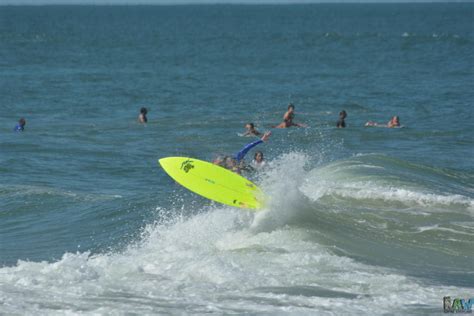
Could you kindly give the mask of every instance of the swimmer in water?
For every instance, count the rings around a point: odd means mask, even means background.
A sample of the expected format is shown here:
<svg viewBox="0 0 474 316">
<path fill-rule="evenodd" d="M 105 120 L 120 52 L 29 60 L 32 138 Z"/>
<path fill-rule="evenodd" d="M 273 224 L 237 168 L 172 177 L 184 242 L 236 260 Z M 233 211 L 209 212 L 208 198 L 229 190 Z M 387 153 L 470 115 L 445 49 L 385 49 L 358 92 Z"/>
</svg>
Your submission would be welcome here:
<svg viewBox="0 0 474 316">
<path fill-rule="evenodd" d="M 264 161 L 264 157 L 263 152 L 259 151 L 257 151 L 256 153 L 255 151 L 254 159 L 252 162 L 252 167 L 256 168 L 254 169 L 259 169 L 265 166 L 266 162 Z"/>
<path fill-rule="evenodd" d="M 278 128 L 288 128 L 292 126 L 301 127 L 305 127 L 308 125 L 293 122 L 294 116 L 295 118 L 294 109 L 295 109 L 294 105 L 290 103 L 287 111 L 284 115 L 283 118 L 283 122 L 276 126 L 273 127 Z"/>
<path fill-rule="evenodd" d="M 147 123 L 148 119 L 147 121 L 147 108 L 143 107 L 140 109 L 140 113 L 138 117 L 138 121 L 141 123 Z"/>
<path fill-rule="evenodd" d="M 20 118 L 17 124 L 14 128 L 15 133 L 16 132 L 20 132 L 24 131 L 24 128 L 26 124 L 26 120 L 24 118 Z"/>
<path fill-rule="evenodd" d="M 245 126 L 245 127 L 247 131 L 241 136 L 258 136 L 262 134 L 256 130 L 254 124 L 255 123 L 247 123 Z"/>
<path fill-rule="evenodd" d="M 387 123 L 387 127 L 389 128 L 400 127 L 401 125 L 400 126 L 400 121 L 398 116 L 393 116 L 391 120 Z"/>
<path fill-rule="evenodd" d="M 346 116 L 347 118 L 347 114 L 345 110 L 344 110 L 339 113 L 339 119 L 336 124 L 336 127 L 339 128 L 344 128 L 346 127 L 345 120 Z"/>
<path fill-rule="evenodd" d="M 400 123 L 399 116 L 393 116 L 390 121 L 386 124 L 380 124 L 376 122 L 370 121 L 368 121 L 365 125 L 365 127 L 383 127 L 392 128 L 401 127 Z"/>
<path fill-rule="evenodd" d="M 246 168 L 243 160 L 245 156 L 251 149 L 260 144 L 268 140 L 272 132 L 265 132 L 261 139 L 257 140 L 246 145 L 235 155 L 232 157 L 229 156 L 219 157 L 214 160 L 213 159 L 213 163 L 237 173 L 239 173 Z"/>
</svg>

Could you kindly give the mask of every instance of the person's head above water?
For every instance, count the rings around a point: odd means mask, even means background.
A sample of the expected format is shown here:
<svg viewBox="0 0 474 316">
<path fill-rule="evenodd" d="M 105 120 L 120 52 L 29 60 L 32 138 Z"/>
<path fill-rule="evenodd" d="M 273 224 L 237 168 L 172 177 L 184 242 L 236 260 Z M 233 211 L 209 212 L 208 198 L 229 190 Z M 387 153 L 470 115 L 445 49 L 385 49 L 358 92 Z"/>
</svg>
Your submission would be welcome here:
<svg viewBox="0 0 474 316">
<path fill-rule="evenodd" d="M 147 108 L 143 107 L 140 109 L 140 113 L 138 117 L 138 121 L 141 123 L 147 123 L 147 115 L 146 117 L 148 110 L 147 112 Z"/>
<path fill-rule="evenodd" d="M 18 122 L 14 128 L 14 131 L 20 132 L 18 131 L 24 131 L 24 127 L 26 124 L 26 120 L 24 118 L 20 118 Z"/>
<path fill-rule="evenodd" d="M 221 166 L 224 167 L 232 166 L 236 164 L 236 161 L 232 157 L 225 155 L 221 156 L 219 156 L 213 160 L 213 163 Z"/>
<path fill-rule="evenodd" d="M 244 136 L 259 136 L 261 134 L 260 132 L 256 130 L 254 123 L 247 123 L 245 126 L 246 130 L 245 134 L 242 135 Z"/>
<path fill-rule="evenodd" d="M 344 128 L 346 127 L 345 120 L 346 116 L 347 118 L 347 114 L 345 110 L 341 110 L 343 111 L 339 112 L 339 118 L 336 124 L 336 127 L 339 128 Z"/>
<path fill-rule="evenodd" d="M 290 103 L 288 106 L 288 110 L 285 114 L 283 118 L 284 122 L 286 126 L 286 127 L 290 127 L 292 125 L 292 121 L 294 117 L 294 105 Z"/>
<path fill-rule="evenodd" d="M 399 116 L 393 116 L 389 123 L 388 124 L 389 127 L 396 127 L 400 126 L 400 123 Z"/>
<path fill-rule="evenodd" d="M 235 172 L 240 173 L 240 167 L 239 163 L 236 159 L 229 156 L 220 156 L 213 160 L 213 164 L 215 164 L 232 171 Z"/>
<path fill-rule="evenodd" d="M 264 157 L 263 152 L 259 151 L 258 151 L 256 152 L 255 153 L 254 158 L 255 162 L 260 163 L 264 160 Z"/>
</svg>

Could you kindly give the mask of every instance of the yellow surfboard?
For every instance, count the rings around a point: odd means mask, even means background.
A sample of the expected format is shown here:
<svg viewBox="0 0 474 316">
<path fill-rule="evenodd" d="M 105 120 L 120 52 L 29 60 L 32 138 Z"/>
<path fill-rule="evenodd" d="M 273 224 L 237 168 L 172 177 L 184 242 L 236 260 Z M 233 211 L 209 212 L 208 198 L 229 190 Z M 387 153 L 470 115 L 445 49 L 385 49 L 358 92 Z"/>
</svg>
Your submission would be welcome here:
<svg viewBox="0 0 474 316">
<path fill-rule="evenodd" d="M 231 206 L 256 210 L 263 207 L 263 201 L 264 197 L 262 192 L 254 183 L 235 173 L 220 166 L 204 161 L 187 157 L 168 157 L 157 160 L 167 174 L 177 182 L 191 191 L 211 200 Z"/>
</svg>

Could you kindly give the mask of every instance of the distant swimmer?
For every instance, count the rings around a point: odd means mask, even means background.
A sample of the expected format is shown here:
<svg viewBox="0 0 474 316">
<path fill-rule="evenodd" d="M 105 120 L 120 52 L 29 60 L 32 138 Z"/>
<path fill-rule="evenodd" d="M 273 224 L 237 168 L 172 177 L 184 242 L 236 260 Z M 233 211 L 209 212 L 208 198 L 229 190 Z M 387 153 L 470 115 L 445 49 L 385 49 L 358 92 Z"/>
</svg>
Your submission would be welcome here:
<svg viewBox="0 0 474 316">
<path fill-rule="evenodd" d="M 388 128 L 401 127 L 400 121 L 398 116 L 393 116 L 391 120 L 387 123 L 387 126 Z"/>
<path fill-rule="evenodd" d="M 256 152 L 255 153 L 254 158 L 252 162 L 252 167 L 256 169 L 259 169 L 265 166 L 266 162 L 264 161 L 264 157 L 263 152 L 259 151 L 258 151 Z"/>
<path fill-rule="evenodd" d="M 257 136 L 261 135 L 261 133 L 255 129 L 254 123 L 248 123 L 245 125 L 246 131 L 242 136 Z"/>
<path fill-rule="evenodd" d="M 24 128 L 26 124 L 26 120 L 24 118 L 20 118 L 18 122 L 14 128 L 15 133 L 16 132 L 20 132 L 24 131 Z"/>
<path fill-rule="evenodd" d="M 293 122 L 294 116 L 295 118 L 294 109 L 295 109 L 294 105 L 290 103 L 287 111 L 284 115 L 283 118 L 283 122 L 276 126 L 273 127 L 278 128 L 288 128 L 292 126 L 302 127 L 306 127 L 308 125 Z"/>
<path fill-rule="evenodd" d="M 346 116 L 347 118 L 347 114 L 345 110 L 344 110 L 339 113 L 339 119 L 336 124 L 336 127 L 339 128 L 344 128 L 346 127 L 345 120 Z"/>
<path fill-rule="evenodd" d="M 386 124 L 380 124 L 376 122 L 370 121 L 366 122 L 365 127 L 381 127 L 394 128 L 401 127 L 399 116 L 393 116 L 390 121 Z"/>
<path fill-rule="evenodd" d="M 231 157 L 232 156 L 227 156 L 219 157 L 213 160 L 213 163 L 221 166 L 237 173 L 239 173 L 247 168 L 243 160 L 245 156 L 251 149 L 260 144 L 268 140 L 272 132 L 265 132 L 261 139 L 257 140 L 246 145 L 235 155 Z"/>
<path fill-rule="evenodd" d="M 138 117 L 138 121 L 141 123 L 147 123 L 148 119 L 147 118 L 147 108 L 143 107 L 140 109 L 140 113 Z"/>
</svg>

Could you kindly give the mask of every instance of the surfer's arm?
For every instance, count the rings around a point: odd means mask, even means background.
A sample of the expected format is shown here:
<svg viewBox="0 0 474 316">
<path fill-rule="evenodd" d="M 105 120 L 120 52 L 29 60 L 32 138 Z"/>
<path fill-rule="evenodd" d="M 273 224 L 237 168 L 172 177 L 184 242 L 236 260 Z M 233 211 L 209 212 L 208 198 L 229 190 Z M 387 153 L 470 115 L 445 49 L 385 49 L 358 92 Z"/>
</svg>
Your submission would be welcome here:
<svg viewBox="0 0 474 316">
<path fill-rule="evenodd" d="M 246 145 L 236 154 L 235 159 L 239 162 L 243 159 L 248 152 L 249 151 L 254 147 L 261 143 L 263 143 L 263 140 L 258 140 L 256 141 L 255 141 Z"/>
<path fill-rule="evenodd" d="M 262 143 L 268 139 L 270 137 L 271 133 L 272 132 L 265 132 L 261 139 L 248 144 L 245 146 L 236 154 L 235 159 L 239 162 L 243 159 L 248 152 L 250 150 L 254 147 L 261 143 Z"/>
</svg>

